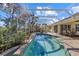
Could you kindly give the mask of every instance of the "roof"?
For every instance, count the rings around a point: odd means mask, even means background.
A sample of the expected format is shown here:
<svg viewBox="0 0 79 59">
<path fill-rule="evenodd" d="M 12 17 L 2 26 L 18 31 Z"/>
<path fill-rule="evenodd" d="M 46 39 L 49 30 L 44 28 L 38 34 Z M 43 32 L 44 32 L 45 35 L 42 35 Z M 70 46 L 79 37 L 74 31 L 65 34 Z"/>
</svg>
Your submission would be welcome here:
<svg viewBox="0 0 79 59">
<path fill-rule="evenodd" d="M 53 23 L 54 24 L 58 23 L 62 21 L 68 20 L 73 17 L 75 18 L 75 16 L 79 16 L 79 13 L 75 13 L 77 14 L 74 14 L 68 17 L 57 22 Z"/>
</svg>

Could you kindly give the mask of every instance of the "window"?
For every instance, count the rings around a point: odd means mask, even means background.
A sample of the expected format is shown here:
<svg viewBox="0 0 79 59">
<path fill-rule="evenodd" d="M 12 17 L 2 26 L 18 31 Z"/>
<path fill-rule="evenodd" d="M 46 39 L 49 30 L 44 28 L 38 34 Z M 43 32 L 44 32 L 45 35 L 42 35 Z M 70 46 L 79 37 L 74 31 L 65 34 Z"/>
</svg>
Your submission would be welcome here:
<svg viewBox="0 0 79 59">
<path fill-rule="evenodd" d="M 79 24 L 76 24 L 76 31 L 79 31 Z"/>
<path fill-rule="evenodd" d="M 67 30 L 67 25 L 64 25 L 63 28 L 65 30 Z"/>
<path fill-rule="evenodd" d="M 56 24 L 54 27 L 54 32 L 57 33 L 58 31 L 58 26 Z"/>
<path fill-rule="evenodd" d="M 72 29 L 71 28 L 71 25 L 68 25 L 68 30 Z"/>
</svg>

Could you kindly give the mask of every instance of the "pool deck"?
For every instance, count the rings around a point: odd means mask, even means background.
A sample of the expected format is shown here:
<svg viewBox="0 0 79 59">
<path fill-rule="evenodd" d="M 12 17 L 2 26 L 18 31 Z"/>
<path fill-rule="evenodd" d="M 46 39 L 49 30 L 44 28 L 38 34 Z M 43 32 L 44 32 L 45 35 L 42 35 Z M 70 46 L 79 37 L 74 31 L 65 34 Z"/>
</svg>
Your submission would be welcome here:
<svg viewBox="0 0 79 59">
<path fill-rule="evenodd" d="M 79 37 L 70 37 L 61 35 L 54 33 L 52 33 L 53 35 L 58 36 L 63 39 L 58 39 L 62 42 L 63 42 L 64 45 L 66 49 L 68 49 L 72 57 L 73 56 L 79 56 Z"/>
</svg>

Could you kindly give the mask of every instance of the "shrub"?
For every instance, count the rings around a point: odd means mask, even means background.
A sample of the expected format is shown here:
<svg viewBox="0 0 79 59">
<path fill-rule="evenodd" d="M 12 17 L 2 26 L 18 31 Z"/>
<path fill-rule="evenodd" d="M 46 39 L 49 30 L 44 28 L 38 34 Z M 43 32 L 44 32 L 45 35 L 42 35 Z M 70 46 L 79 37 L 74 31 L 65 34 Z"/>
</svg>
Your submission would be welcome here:
<svg viewBox="0 0 79 59">
<path fill-rule="evenodd" d="M 0 53 L 7 49 L 22 43 L 25 35 L 26 34 L 22 31 L 13 32 L 11 33 L 10 29 L 4 28 L 0 28 Z"/>
</svg>

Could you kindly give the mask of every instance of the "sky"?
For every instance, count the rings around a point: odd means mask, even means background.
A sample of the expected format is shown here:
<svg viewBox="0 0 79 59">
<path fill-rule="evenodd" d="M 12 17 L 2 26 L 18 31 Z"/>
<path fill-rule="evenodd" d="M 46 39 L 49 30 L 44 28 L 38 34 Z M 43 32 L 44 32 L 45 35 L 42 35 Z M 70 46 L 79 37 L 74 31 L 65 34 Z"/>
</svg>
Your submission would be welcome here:
<svg viewBox="0 0 79 59">
<path fill-rule="evenodd" d="M 78 3 L 20 3 L 20 5 L 22 5 L 23 7 L 25 7 L 25 8 L 29 8 L 29 9 L 67 9 L 67 11 L 56 11 L 56 10 L 53 11 L 34 11 L 34 10 L 31 10 L 36 16 L 53 16 L 52 18 L 49 18 L 49 17 L 39 17 L 39 19 L 37 23 L 40 23 L 43 24 L 43 23 L 46 23 L 46 24 L 51 24 L 53 23 L 62 20 L 62 19 L 66 18 L 72 15 L 71 15 L 79 12 L 79 4 Z M 2 12 L 0 11 L 0 17 L 5 17 L 5 13 Z M 3 24 L 0 22 L 0 26 L 2 26 Z M 67 12 L 67 11 L 69 11 Z M 68 13 L 68 12 L 70 12 Z M 71 13 L 69 14 L 69 13 Z"/>
<path fill-rule="evenodd" d="M 35 11 L 31 10 L 33 11 L 35 15 L 40 16 L 40 15 L 43 16 L 55 16 L 57 17 L 48 18 L 50 17 L 46 18 L 48 17 L 39 17 L 38 23 L 42 23 L 51 24 L 55 22 L 59 21 L 72 15 L 78 12 L 79 12 L 79 4 L 75 3 L 30 3 L 26 4 L 27 3 L 23 4 L 22 5 L 29 8 L 30 9 L 67 9 L 67 11 L 60 11 L 60 12 L 55 10 L 53 11 Z"/>
</svg>

